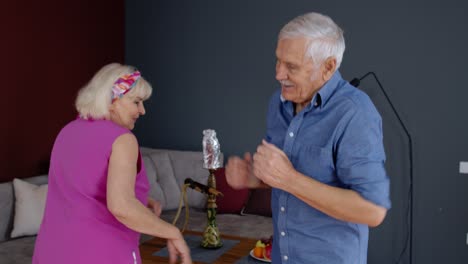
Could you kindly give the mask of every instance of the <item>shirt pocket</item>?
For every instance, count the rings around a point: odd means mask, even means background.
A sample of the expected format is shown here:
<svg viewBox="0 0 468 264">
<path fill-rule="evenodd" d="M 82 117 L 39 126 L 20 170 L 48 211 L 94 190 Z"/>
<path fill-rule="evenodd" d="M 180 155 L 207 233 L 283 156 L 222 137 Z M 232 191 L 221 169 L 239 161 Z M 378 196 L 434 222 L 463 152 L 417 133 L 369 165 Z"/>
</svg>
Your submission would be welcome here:
<svg viewBox="0 0 468 264">
<path fill-rule="evenodd" d="M 327 148 L 319 147 L 320 146 L 302 144 L 298 149 L 297 154 L 293 159 L 294 160 L 293 164 L 296 170 L 306 175 L 323 183 L 330 183 L 335 181 L 335 168 L 334 164 L 333 153 L 331 149 Z"/>
</svg>

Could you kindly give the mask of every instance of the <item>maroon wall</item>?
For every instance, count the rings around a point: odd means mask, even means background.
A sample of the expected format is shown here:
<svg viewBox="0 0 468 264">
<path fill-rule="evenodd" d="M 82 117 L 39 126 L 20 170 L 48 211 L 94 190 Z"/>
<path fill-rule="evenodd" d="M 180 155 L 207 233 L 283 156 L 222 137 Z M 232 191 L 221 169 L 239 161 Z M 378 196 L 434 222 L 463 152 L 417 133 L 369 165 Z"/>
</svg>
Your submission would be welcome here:
<svg viewBox="0 0 468 264">
<path fill-rule="evenodd" d="M 8 181 L 16 177 L 21 178 L 33 176 L 46 172 L 50 153 L 55 138 L 61 127 L 75 117 L 74 100 L 77 92 L 101 66 L 110 62 L 123 62 L 124 58 L 125 27 L 124 20 L 124 0 L 89 0 L 71 1 L 48 0 L 44 1 L 26 1 L 29 3 L 10 3 L 2 7 L 2 13 L 6 15 L 7 20 L 2 24 L 1 49 L 2 59 L 1 68 L 0 112 L 3 117 L 0 139 L 0 182 Z"/>
</svg>

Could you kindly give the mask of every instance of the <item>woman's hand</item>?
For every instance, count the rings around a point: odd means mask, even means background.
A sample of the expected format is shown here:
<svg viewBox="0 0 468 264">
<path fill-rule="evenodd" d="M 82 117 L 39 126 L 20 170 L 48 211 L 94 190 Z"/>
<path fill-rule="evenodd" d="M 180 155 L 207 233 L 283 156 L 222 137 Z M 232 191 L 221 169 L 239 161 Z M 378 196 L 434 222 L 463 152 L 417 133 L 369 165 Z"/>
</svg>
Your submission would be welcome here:
<svg viewBox="0 0 468 264">
<path fill-rule="evenodd" d="M 162 211 L 162 207 L 160 202 L 155 200 L 150 197 L 148 197 L 148 202 L 147 206 L 155 215 L 159 217 Z"/>
<path fill-rule="evenodd" d="M 181 264 L 192 264 L 192 262 L 190 254 L 190 250 L 182 236 L 183 235 L 179 235 L 181 236 L 175 239 L 168 239 L 167 244 L 167 246 L 169 254 L 169 263 L 173 264 L 177 262 L 179 256 L 181 260 Z"/>
</svg>

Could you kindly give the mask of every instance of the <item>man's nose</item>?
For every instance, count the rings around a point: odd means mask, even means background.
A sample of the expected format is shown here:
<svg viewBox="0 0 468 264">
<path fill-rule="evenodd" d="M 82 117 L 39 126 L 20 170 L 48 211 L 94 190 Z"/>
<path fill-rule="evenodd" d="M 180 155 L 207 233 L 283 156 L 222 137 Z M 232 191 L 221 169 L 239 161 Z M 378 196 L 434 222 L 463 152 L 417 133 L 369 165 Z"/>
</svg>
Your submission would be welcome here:
<svg viewBox="0 0 468 264">
<path fill-rule="evenodd" d="M 284 67 L 281 64 L 276 67 L 276 79 L 279 81 L 287 79 L 287 72 Z"/>
</svg>

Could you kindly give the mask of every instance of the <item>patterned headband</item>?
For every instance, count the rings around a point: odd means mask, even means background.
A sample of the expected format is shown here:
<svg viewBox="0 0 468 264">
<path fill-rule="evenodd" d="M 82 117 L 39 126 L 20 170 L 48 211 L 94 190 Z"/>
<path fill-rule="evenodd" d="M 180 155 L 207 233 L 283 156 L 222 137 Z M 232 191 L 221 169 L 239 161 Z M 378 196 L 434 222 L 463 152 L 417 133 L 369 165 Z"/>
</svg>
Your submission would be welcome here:
<svg viewBox="0 0 468 264">
<path fill-rule="evenodd" d="M 138 80 L 141 76 L 140 72 L 137 69 L 134 73 L 127 74 L 121 77 L 113 84 L 112 89 L 112 101 L 113 101 L 118 98 L 120 98 L 128 92 L 134 87 Z"/>
</svg>

